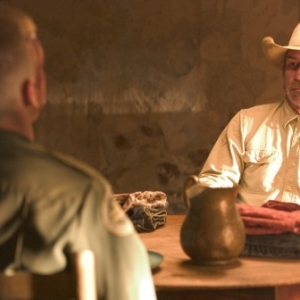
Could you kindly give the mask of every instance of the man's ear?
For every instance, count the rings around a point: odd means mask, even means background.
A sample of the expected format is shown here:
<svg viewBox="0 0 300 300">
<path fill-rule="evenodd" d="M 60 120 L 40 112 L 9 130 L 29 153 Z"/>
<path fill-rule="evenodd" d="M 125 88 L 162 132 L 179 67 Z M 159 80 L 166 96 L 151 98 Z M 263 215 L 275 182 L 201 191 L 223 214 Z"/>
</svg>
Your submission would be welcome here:
<svg viewBox="0 0 300 300">
<path fill-rule="evenodd" d="M 36 88 L 36 84 L 35 79 L 34 77 L 31 77 L 25 81 L 23 85 L 23 88 L 22 93 L 24 105 L 27 107 L 31 107 L 36 109 L 40 108 L 38 107 L 40 106 Z"/>
<path fill-rule="evenodd" d="M 28 118 L 33 122 L 37 119 L 39 115 L 43 105 L 41 102 L 40 96 L 38 90 L 36 81 L 34 77 L 31 77 L 25 81 L 23 85 L 22 94 L 23 107 L 27 113 Z"/>
</svg>

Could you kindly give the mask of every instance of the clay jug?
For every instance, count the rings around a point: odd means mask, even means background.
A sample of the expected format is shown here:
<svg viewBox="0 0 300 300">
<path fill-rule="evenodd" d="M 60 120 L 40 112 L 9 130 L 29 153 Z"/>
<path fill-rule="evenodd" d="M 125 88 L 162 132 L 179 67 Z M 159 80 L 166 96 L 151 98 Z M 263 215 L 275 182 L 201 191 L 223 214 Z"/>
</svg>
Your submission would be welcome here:
<svg viewBox="0 0 300 300">
<path fill-rule="evenodd" d="M 189 199 L 186 191 L 193 185 L 198 183 L 198 176 L 191 176 L 187 178 L 184 187 L 184 198 L 188 211 L 180 232 L 180 239 L 181 245 L 184 251 L 195 263 L 207 265 L 218 265 L 231 263 L 238 257 L 244 247 L 245 239 L 245 232 L 243 223 L 235 205 L 235 201 L 238 190 L 237 186 L 230 188 L 208 188 L 204 189 L 199 187 L 199 193 L 192 193 L 196 195 Z M 197 186 L 192 188 L 197 191 Z"/>
</svg>

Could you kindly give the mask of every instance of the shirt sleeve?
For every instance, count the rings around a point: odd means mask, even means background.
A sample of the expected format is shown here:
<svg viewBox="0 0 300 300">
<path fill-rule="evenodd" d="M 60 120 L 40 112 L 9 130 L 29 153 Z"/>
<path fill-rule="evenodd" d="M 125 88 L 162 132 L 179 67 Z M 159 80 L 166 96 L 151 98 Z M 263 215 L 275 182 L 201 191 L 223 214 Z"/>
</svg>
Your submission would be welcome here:
<svg viewBox="0 0 300 300">
<path fill-rule="evenodd" d="M 148 254 L 144 245 L 135 231 L 131 222 L 119 205 L 112 197 L 109 186 L 101 186 L 94 182 L 87 194 L 81 213 L 76 248 L 88 248 L 92 250 L 95 256 L 96 264 L 97 287 L 99 299 L 112 300 L 155 300 L 156 298 L 149 261 Z"/>
<path fill-rule="evenodd" d="M 245 150 L 244 147 L 244 132 L 248 125 L 243 123 L 247 122 L 242 117 L 242 113 L 239 111 L 229 123 L 218 138 L 209 155 L 199 175 L 200 186 L 215 188 L 220 187 L 231 187 L 234 185 L 239 183 L 243 166 L 243 158 Z"/>
</svg>

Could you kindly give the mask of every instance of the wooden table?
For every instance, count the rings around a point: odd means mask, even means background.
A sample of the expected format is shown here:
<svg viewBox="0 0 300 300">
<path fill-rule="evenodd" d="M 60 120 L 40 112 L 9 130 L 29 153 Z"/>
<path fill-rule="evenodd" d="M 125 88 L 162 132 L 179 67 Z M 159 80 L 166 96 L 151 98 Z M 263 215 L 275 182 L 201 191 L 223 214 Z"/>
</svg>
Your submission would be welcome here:
<svg viewBox="0 0 300 300">
<path fill-rule="evenodd" d="M 169 215 L 165 226 L 150 233 L 143 233 L 139 235 L 149 251 L 152 250 L 161 253 L 164 257 L 159 269 L 153 273 L 154 282 L 157 292 L 158 299 L 177 300 L 225 300 L 244 299 L 267 300 L 271 299 L 280 300 L 300 300 L 300 260 L 290 259 L 278 259 L 240 258 L 235 262 L 230 265 L 224 266 L 203 266 L 194 264 L 181 248 L 179 234 L 185 216 L 181 215 Z"/>
</svg>

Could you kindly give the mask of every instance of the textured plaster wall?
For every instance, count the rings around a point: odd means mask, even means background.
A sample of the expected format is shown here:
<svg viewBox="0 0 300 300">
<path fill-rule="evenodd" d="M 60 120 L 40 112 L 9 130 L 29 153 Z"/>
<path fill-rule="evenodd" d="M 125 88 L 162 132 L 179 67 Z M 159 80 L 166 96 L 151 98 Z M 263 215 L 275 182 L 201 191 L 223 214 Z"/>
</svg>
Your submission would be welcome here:
<svg viewBox="0 0 300 300">
<path fill-rule="evenodd" d="M 232 116 L 240 109 L 257 104 L 280 100 L 283 96 L 281 72 L 271 65 L 264 57 L 261 50 L 261 41 L 264 36 L 272 35 L 278 43 L 287 44 L 289 36 L 299 19 L 299 0 L 100 0 L 7 0 L 12 4 L 27 10 L 34 18 L 40 29 L 40 36 L 46 52 L 46 69 L 48 76 L 47 104 L 41 118 L 36 125 L 37 139 L 43 145 L 72 155 L 85 161 L 103 173 L 111 183 L 115 192 L 130 192 L 142 190 L 161 190 L 168 194 L 169 213 L 185 213 L 182 197 L 183 182 L 188 175 L 198 173 L 208 153 L 221 131 Z"/>
</svg>

